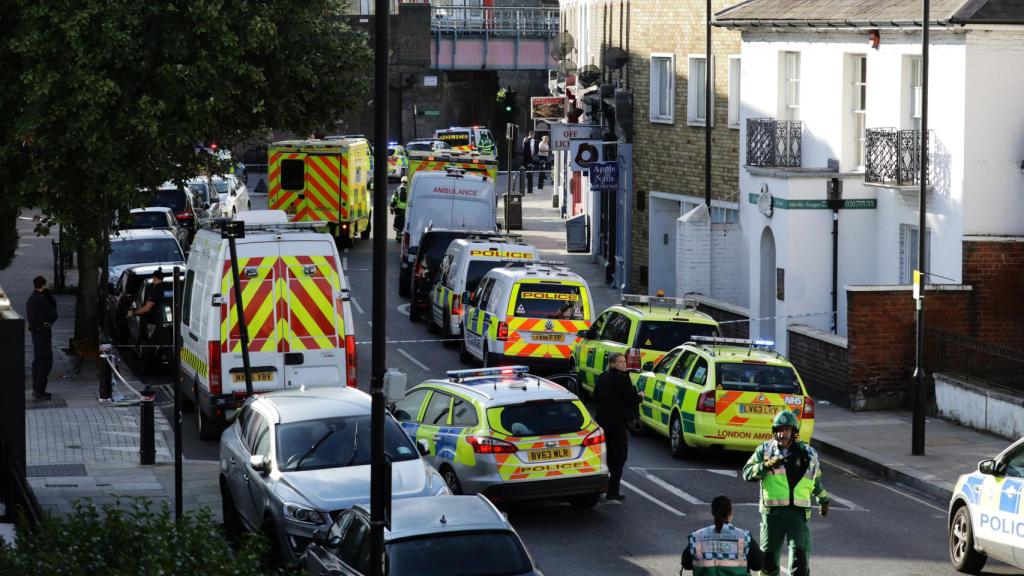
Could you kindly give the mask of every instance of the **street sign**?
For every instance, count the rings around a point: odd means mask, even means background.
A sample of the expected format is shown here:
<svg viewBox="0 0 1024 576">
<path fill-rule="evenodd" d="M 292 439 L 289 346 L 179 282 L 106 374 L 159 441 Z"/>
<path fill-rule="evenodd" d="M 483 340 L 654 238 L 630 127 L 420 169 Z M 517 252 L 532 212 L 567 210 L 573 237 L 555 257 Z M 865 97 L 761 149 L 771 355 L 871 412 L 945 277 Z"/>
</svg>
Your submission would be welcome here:
<svg viewBox="0 0 1024 576">
<path fill-rule="evenodd" d="M 600 134 L 601 126 L 597 125 L 573 124 L 552 124 L 551 129 L 550 146 L 551 150 L 569 151 L 571 147 L 571 140 L 576 139 L 581 139 L 600 138 Z"/>
<path fill-rule="evenodd" d="M 561 119 L 565 117 L 565 97 L 531 97 L 530 102 L 532 119 Z"/>
<path fill-rule="evenodd" d="M 590 183 L 592 191 L 613 192 L 618 190 L 619 176 L 619 166 L 617 161 L 602 162 L 592 165 L 590 169 Z"/>
<path fill-rule="evenodd" d="M 423 78 L 424 82 L 424 86 L 429 87 L 438 87 L 438 77 L 433 75 L 428 75 Z"/>
<path fill-rule="evenodd" d="M 572 169 L 575 171 L 583 171 L 590 170 L 591 166 L 603 160 L 603 144 L 601 140 L 572 140 L 570 146 L 570 156 L 572 160 Z"/>
<path fill-rule="evenodd" d="M 424 115 L 427 116 L 435 117 L 440 116 L 440 111 L 438 110 L 424 110 Z"/>
</svg>

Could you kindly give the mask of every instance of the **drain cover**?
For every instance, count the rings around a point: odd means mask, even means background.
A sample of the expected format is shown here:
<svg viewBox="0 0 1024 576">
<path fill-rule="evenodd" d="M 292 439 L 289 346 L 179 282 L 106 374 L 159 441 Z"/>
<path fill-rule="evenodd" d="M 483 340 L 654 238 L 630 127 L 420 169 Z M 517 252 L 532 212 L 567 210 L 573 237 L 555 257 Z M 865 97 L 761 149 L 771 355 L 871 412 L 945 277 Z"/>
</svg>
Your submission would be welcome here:
<svg viewBox="0 0 1024 576">
<path fill-rule="evenodd" d="M 31 465 L 26 467 L 26 475 L 29 477 L 73 477 L 88 476 L 85 464 L 79 463 L 71 463 L 69 464 L 53 464 Z"/>
</svg>

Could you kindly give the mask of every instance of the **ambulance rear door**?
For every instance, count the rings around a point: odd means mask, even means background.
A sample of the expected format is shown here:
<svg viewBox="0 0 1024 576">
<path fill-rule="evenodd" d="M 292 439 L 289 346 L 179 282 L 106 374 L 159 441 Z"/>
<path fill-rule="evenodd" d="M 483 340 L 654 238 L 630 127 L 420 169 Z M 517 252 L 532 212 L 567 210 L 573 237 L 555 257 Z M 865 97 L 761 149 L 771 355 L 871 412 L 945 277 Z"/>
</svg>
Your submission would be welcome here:
<svg viewBox="0 0 1024 576">
<path fill-rule="evenodd" d="M 269 166 L 268 179 L 268 208 L 276 210 L 283 210 L 288 214 L 290 220 L 295 220 L 298 214 L 305 206 L 306 171 L 305 154 L 294 147 L 275 147 L 271 146 L 268 151 Z"/>
<path fill-rule="evenodd" d="M 715 388 L 716 402 L 716 423 L 722 426 L 745 426 L 769 430 L 776 415 L 783 410 L 792 410 L 800 417 L 804 402 L 804 393 L 795 370 L 790 366 L 774 364 L 764 360 L 752 358 L 736 362 L 719 361 L 715 363 L 711 376 Z M 694 377 L 704 366 L 699 363 L 695 366 L 691 381 L 695 381 Z"/>
</svg>

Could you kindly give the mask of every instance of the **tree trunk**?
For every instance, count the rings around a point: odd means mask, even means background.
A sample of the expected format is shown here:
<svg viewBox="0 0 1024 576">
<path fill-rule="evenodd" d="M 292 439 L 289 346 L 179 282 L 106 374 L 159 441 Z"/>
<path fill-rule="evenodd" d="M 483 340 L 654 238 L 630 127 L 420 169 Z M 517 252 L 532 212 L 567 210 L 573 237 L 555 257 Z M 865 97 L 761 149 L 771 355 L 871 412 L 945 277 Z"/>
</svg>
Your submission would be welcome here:
<svg viewBox="0 0 1024 576">
<path fill-rule="evenodd" d="M 98 358 L 99 330 L 99 279 L 98 275 L 99 257 L 99 251 L 93 242 L 85 241 L 80 243 L 78 250 L 78 266 L 79 278 L 76 301 L 75 318 L 75 353 L 81 359 Z"/>
</svg>

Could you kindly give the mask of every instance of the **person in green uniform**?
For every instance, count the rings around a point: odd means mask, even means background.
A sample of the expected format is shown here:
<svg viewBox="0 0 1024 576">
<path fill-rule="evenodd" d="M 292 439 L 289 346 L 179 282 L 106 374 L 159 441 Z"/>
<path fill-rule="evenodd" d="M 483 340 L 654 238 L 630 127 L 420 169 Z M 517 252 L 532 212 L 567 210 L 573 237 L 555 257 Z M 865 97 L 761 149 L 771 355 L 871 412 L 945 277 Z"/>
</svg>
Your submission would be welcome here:
<svg viewBox="0 0 1024 576">
<path fill-rule="evenodd" d="M 817 499 L 822 517 L 827 516 L 830 498 L 821 483 L 820 461 L 815 450 L 798 439 L 799 423 L 795 413 L 784 409 L 773 420 L 773 438 L 757 447 L 743 468 L 743 478 L 748 481 L 760 481 L 761 542 L 764 555 L 764 568 L 761 574 L 765 576 L 778 576 L 782 542 L 788 542 L 790 554 L 789 570 L 790 576 L 808 576 L 811 545 L 809 526 L 813 499 Z"/>
<path fill-rule="evenodd" d="M 733 514 L 732 504 L 728 497 L 721 495 L 714 498 L 711 503 L 711 508 L 714 524 L 696 531 L 690 534 L 688 544 L 682 555 L 681 563 L 684 570 L 692 570 L 695 576 L 749 576 L 750 571 L 760 571 L 763 566 L 763 557 L 756 540 L 752 538 L 749 532 L 732 524 Z"/>
<path fill-rule="evenodd" d="M 393 228 L 396 233 L 396 240 L 400 240 L 405 224 L 405 217 L 407 206 L 407 189 L 408 177 L 403 176 L 399 185 L 395 190 L 391 198 L 390 203 L 391 212 L 394 214 Z"/>
</svg>

